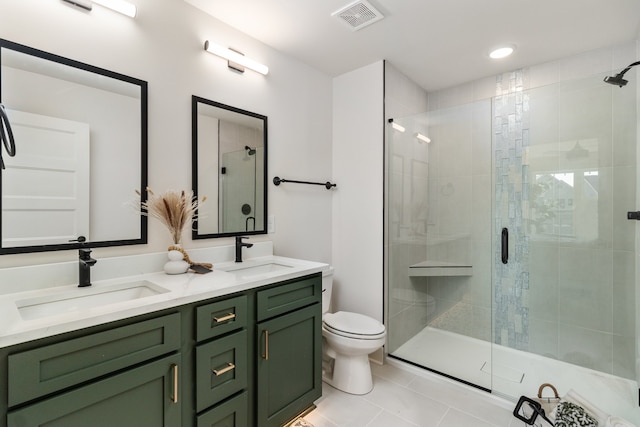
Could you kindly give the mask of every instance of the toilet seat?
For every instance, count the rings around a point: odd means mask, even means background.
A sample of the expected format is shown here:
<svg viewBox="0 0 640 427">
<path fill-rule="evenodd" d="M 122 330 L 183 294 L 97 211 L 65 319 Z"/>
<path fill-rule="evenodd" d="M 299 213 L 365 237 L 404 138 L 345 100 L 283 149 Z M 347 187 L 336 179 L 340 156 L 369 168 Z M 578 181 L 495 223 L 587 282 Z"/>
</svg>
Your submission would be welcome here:
<svg viewBox="0 0 640 427">
<path fill-rule="evenodd" d="M 385 326 L 373 318 L 358 313 L 344 312 L 340 311 L 336 313 L 329 313 L 324 316 L 323 325 L 327 331 L 343 337 L 365 340 L 373 340 L 381 338 L 385 336 Z"/>
</svg>

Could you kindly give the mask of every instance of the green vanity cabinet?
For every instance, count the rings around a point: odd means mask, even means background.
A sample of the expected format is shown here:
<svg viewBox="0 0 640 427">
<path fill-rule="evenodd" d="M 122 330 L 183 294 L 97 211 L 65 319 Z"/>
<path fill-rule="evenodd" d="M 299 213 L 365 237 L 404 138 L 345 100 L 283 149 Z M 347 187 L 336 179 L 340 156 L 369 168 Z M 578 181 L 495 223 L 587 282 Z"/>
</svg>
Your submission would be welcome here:
<svg viewBox="0 0 640 427">
<path fill-rule="evenodd" d="M 321 274 L 306 276 L 99 325 L 0 349 L 0 427 L 142 427 L 260 427 L 281 426 L 312 405 L 321 395 Z"/>
<path fill-rule="evenodd" d="M 321 331 L 321 278 L 308 278 L 304 280 L 257 292 L 257 310 L 259 322 L 256 329 L 258 355 L 257 364 L 257 396 L 256 425 L 263 427 L 280 426 L 307 409 L 320 397 L 322 392 L 321 373 L 322 342 Z"/>
</svg>

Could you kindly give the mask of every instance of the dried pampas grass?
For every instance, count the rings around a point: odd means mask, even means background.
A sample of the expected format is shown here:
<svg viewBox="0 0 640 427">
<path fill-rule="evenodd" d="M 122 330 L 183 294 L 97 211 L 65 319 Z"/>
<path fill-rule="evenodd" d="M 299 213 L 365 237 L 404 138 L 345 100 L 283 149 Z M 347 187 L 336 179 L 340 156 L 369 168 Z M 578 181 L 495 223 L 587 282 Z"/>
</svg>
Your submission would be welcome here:
<svg viewBox="0 0 640 427">
<path fill-rule="evenodd" d="M 161 194 L 156 195 L 151 189 L 147 187 L 148 200 L 141 202 L 142 213 L 158 219 L 163 224 L 167 227 L 172 237 L 174 244 L 180 244 L 183 230 L 194 221 L 199 204 L 205 201 L 207 197 L 203 197 L 201 201 L 197 200 L 192 191 L 184 191 L 168 190 Z"/>
</svg>

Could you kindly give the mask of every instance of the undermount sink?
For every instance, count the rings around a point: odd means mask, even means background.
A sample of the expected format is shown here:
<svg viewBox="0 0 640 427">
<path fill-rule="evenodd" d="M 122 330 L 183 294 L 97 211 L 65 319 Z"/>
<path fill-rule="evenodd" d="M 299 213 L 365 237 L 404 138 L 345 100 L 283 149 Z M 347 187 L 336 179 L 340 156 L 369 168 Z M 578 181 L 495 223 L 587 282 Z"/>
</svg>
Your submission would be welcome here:
<svg viewBox="0 0 640 427">
<path fill-rule="evenodd" d="M 230 266 L 220 267 L 221 270 L 234 274 L 240 278 L 246 278 L 263 275 L 285 269 L 293 268 L 292 266 L 272 261 L 266 261 L 259 263 L 249 262 L 246 264 L 240 263 Z"/>
<path fill-rule="evenodd" d="M 127 301 L 136 300 L 168 292 L 169 290 L 145 280 L 102 286 L 93 286 L 89 288 L 77 288 L 60 292 L 56 294 L 24 299 L 15 301 L 16 306 L 21 317 L 25 320 L 31 320 L 94 308 Z"/>
</svg>

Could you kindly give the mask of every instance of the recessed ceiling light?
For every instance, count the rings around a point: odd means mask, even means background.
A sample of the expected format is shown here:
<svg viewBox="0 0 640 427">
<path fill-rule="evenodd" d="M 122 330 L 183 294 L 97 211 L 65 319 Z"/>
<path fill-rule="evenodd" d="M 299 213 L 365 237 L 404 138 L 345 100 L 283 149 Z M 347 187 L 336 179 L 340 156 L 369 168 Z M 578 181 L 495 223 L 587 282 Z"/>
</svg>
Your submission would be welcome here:
<svg viewBox="0 0 640 427">
<path fill-rule="evenodd" d="M 499 59 L 504 58 L 510 55 L 514 52 L 515 48 L 514 46 L 505 46 L 492 50 L 489 54 L 489 56 L 493 59 Z"/>
</svg>

